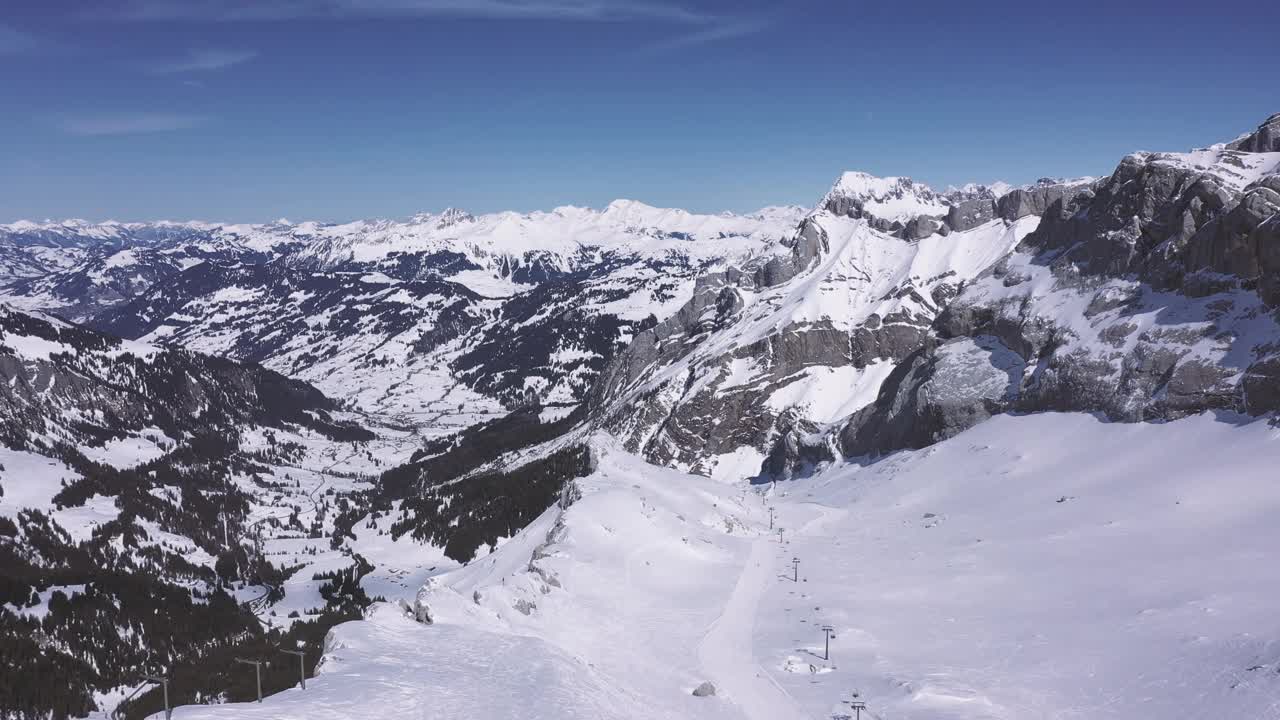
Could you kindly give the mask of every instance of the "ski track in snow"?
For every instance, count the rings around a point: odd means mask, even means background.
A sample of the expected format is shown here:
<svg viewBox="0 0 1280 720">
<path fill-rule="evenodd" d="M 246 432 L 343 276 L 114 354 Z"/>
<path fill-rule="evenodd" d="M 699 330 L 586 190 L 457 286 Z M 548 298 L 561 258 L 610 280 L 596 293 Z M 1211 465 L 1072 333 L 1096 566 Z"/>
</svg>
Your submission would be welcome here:
<svg viewBox="0 0 1280 720">
<path fill-rule="evenodd" d="M 759 602 L 772 578 L 776 576 L 770 539 L 766 536 L 755 540 L 742 573 L 720 617 L 716 620 L 698 648 L 699 663 L 720 691 L 736 704 L 750 720 L 787 720 L 807 717 L 792 698 L 755 660 L 752 650 L 752 641 Z"/>
<path fill-rule="evenodd" d="M 751 720 L 783 720 L 809 717 L 792 697 L 755 659 L 752 647 L 760 601 L 772 581 L 780 576 L 774 557 L 777 549 L 787 547 L 786 542 L 775 541 L 770 533 L 754 540 L 742 573 L 722 612 L 700 644 L 698 651 L 700 665 L 716 685 Z M 820 512 L 818 516 L 806 522 L 797 533 L 808 536 L 847 513 L 843 510 L 814 503 L 804 503 Z"/>
</svg>

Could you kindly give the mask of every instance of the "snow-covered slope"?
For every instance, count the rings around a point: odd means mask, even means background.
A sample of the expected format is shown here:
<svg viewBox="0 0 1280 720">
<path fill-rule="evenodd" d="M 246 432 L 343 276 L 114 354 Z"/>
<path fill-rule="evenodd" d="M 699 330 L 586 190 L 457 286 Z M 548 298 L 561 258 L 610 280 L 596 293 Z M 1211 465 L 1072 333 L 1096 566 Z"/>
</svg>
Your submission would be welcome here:
<svg viewBox="0 0 1280 720">
<path fill-rule="evenodd" d="M 183 718 L 459 717 L 737 718 L 779 720 L 838 716 L 856 691 L 874 718 L 989 720 L 1053 717 L 1143 720 L 1190 712 L 1242 718 L 1268 718 L 1280 688 L 1280 626 L 1270 608 L 1280 573 L 1267 559 L 1278 533 L 1268 518 L 1280 509 L 1272 468 L 1280 458 L 1280 432 L 1261 421 L 1243 425 L 1202 416 L 1162 425 L 1112 425 L 1083 414 L 1001 417 L 926 450 L 900 454 L 868 466 L 842 465 L 796 483 L 749 490 L 646 465 L 603 437 L 594 440 L 599 464 L 593 475 L 576 481 L 577 501 L 559 504 L 491 555 L 401 596 L 435 622 L 421 625 L 394 604 L 376 606 L 366 619 L 335 628 L 324 664 L 305 692 L 292 690 L 253 705 L 182 709 Z M 834 627 L 830 659 L 823 659 L 823 624 Z M 703 681 L 715 684 L 714 697 L 691 695 Z M 799 582 L 792 582 L 792 558 L 799 559 Z M 782 536 L 769 528 L 771 511 Z"/>
</svg>

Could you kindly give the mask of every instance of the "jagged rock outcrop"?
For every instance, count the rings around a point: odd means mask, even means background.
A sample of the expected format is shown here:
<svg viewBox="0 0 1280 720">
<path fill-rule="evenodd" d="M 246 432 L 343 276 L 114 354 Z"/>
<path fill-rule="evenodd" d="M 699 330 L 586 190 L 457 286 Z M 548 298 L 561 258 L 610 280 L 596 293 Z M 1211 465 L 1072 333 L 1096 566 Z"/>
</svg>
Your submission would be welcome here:
<svg viewBox="0 0 1280 720">
<path fill-rule="evenodd" d="M 671 317 L 638 334 L 627 349 L 607 366 L 594 390 L 592 402 L 597 403 L 616 397 L 627 387 L 642 379 L 656 367 L 669 364 L 687 355 L 697 345 L 697 339 L 729 326 L 740 314 L 744 305 L 742 292 L 782 285 L 813 265 L 822 254 L 829 251 L 829 238 L 819 223 L 807 220 L 802 222 L 795 235 L 784 243 L 790 252 L 760 260 L 741 269 L 734 267 L 699 277 L 695 284 L 692 297 Z"/>
<path fill-rule="evenodd" d="M 840 447 L 846 455 L 878 454 L 883 448 L 919 448 L 951 437 L 996 413 L 1006 410 L 1016 397 L 1026 362 L 994 336 L 980 335 L 975 338 L 958 338 L 936 347 L 925 346 L 899 364 L 887 380 L 878 401 L 853 416 L 840 435 Z"/>
<path fill-rule="evenodd" d="M 1033 185 L 1025 188 L 1015 188 L 997 200 L 996 214 L 1009 222 L 1030 215 L 1043 216 L 1057 203 L 1067 204 L 1087 187 L 1088 183 L 1079 181 L 1063 182 L 1048 178 L 1043 178 Z"/>
<path fill-rule="evenodd" d="M 1262 274 L 1264 262 L 1270 262 L 1275 228 L 1267 222 L 1275 215 L 1277 198 L 1277 158 L 1218 148 L 1194 154 L 1141 153 L 1125 157 L 1112 175 L 1075 194 L 1060 197 L 1047 208 L 1039 228 L 1025 239 L 1025 247 L 1054 254 L 1055 265 L 1092 276 L 1117 276 L 1134 272 L 1161 289 L 1180 289 L 1188 275 L 1204 269 L 1233 275 L 1252 282 Z"/>
<path fill-rule="evenodd" d="M 1268 175 L 1247 187 L 1242 197 L 1225 207 L 1220 214 L 1203 223 L 1186 242 L 1182 255 L 1182 268 L 1187 274 L 1205 270 L 1237 277 L 1242 283 L 1257 282 L 1264 299 L 1272 305 L 1280 305 L 1280 175 Z"/>
<path fill-rule="evenodd" d="M 1125 158 L 1110 177 L 1070 192 L 1035 201 L 1014 195 L 1005 206 L 1047 200 L 1039 227 L 1025 238 L 1017 250 L 970 284 L 941 312 L 917 351 L 887 378 L 875 403 L 852 416 L 840 432 L 841 450 L 850 455 L 873 455 L 903 448 L 919 448 L 951 436 L 997 412 L 1083 411 L 1122 421 L 1172 418 L 1213 409 L 1259 415 L 1280 408 L 1279 314 L 1274 309 L 1280 277 L 1280 235 L 1280 156 L 1270 154 L 1271 118 L 1253 138 L 1188 154 L 1137 154 Z M 956 352 L 957 347 L 981 348 L 983 352 Z"/>
<path fill-rule="evenodd" d="M 1245 409 L 1250 415 L 1259 415 L 1270 412 L 1280 412 L 1280 353 L 1267 356 L 1250 365 L 1245 374 L 1242 384 Z"/>
<path fill-rule="evenodd" d="M 908 221 L 901 232 L 900 237 L 909 240 L 917 240 L 925 238 L 936 233 L 950 234 L 950 229 L 942 220 L 927 216 L 918 216 Z"/>
<path fill-rule="evenodd" d="M 960 231 L 965 231 L 989 222 L 997 217 L 997 201 L 989 198 L 980 198 L 963 201 L 951 206 L 945 220 L 946 224 L 951 230 Z"/>
<path fill-rule="evenodd" d="M 1253 153 L 1280 152 L 1280 113 L 1276 113 L 1267 118 L 1255 131 L 1246 135 L 1227 145 L 1227 149 Z"/>
<path fill-rule="evenodd" d="M 841 455 L 827 434 L 823 433 L 818 425 L 796 416 L 795 412 L 788 412 L 779 418 L 772 445 L 761 466 L 761 477 L 783 480 L 808 474 L 824 464 L 835 460 Z"/>
</svg>

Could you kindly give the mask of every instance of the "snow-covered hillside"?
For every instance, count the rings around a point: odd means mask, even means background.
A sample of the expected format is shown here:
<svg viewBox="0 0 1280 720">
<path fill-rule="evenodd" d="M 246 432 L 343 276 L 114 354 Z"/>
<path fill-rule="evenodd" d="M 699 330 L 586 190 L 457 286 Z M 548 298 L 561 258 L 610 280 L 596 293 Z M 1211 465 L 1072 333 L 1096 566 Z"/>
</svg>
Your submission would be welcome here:
<svg viewBox="0 0 1280 720">
<path fill-rule="evenodd" d="M 394 603 L 375 606 L 366 619 L 335 628 L 318 678 L 257 705 L 181 709 L 179 718 L 512 717 L 824 719 L 845 712 L 854 691 L 875 718 L 981 719 L 1072 718 L 1144 720 L 1197 711 L 1238 718 L 1269 718 L 1280 695 L 1280 625 L 1270 608 L 1280 573 L 1267 559 L 1278 535 L 1270 518 L 1280 507 L 1272 470 L 1280 458 L 1280 432 L 1266 423 L 1203 415 L 1161 425 L 1114 425 L 1086 415 L 1046 415 L 998 418 L 926 450 L 898 454 L 868 466 L 842 465 L 796 483 L 751 487 L 716 482 L 644 464 L 604 437 L 595 440 L 600 466 L 576 484 L 582 496 L 566 508 L 558 505 L 490 556 L 431 579 L 421 593 L 407 592 L 401 598 L 428 610 L 435 624 L 420 624 Z M 823 659 L 823 624 L 834 627 L 830 660 Z M 704 681 L 717 687 L 711 698 L 691 694 Z M 799 558 L 799 582 L 792 582 L 792 558 Z"/>
</svg>

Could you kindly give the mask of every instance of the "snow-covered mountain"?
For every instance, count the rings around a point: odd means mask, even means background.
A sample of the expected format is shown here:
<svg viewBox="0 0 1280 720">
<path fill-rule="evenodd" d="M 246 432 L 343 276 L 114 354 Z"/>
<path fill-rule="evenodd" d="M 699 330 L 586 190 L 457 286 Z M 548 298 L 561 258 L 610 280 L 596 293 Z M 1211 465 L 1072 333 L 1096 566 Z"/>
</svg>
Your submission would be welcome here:
<svg viewBox="0 0 1280 720">
<path fill-rule="evenodd" d="M 274 695 L 259 707 L 182 709 L 183 716 L 746 718 L 838 717 L 857 698 L 877 717 L 982 719 L 1040 717 L 1147 718 L 1190 707 L 1230 717 L 1266 717 L 1280 688 L 1280 629 L 1266 612 L 1280 578 L 1269 562 L 1280 388 L 1280 114 L 1231 142 L 1183 153 L 1133 153 L 1105 177 L 933 189 L 915 180 L 844 172 L 812 210 L 779 206 L 748 215 L 700 215 L 619 200 L 604 208 L 474 216 L 460 211 L 348 223 L 21 223 L 0 228 L 0 258 L 12 259 L 0 280 L 0 562 L 9 572 L 0 588 L 0 658 L 35 653 L 43 664 L 3 674 L 0 703 L 59 718 L 117 706 L 129 718 L 159 711 L 162 697 L 142 676 L 168 667 L 181 704 L 248 700 L 253 690 L 236 656 L 264 657 L 302 641 L 316 686 Z M 297 666 L 277 662 L 263 674 L 269 693 L 291 687 Z M 834 659 L 823 657 L 821 626 L 832 626 Z"/>
<path fill-rule="evenodd" d="M 455 209 L 399 221 L 375 220 L 335 225 L 279 222 L 267 225 L 164 224 L 163 230 L 135 225 L 85 229 L 79 244 L 94 250 L 74 266 L 8 285 L 5 300 L 20 307 L 57 313 L 118 335 L 262 363 L 371 410 L 396 412 L 412 422 L 434 417 L 453 430 L 473 422 L 471 415 L 449 422 L 460 404 L 484 415 L 527 404 L 573 404 L 580 400 L 615 348 L 686 301 L 696 276 L 718 266 L 770 251 L 806 212 L 796 207 L 771 207 L 749 215 L 699 215 L 619 200 L 602 210 L 570 207 L 530 214 L 502 213 L 475 217 Z M 138 244 L 120 244 L 125 232 Z"/>
<path fill-rule="evenodd" d="M 1271 118 L 1253 134 L 1231 144 L 1185 153 L 1142 153 L 1125 158 L 1110 176 L 1094 181 L 1045 182 L 989 200 L 995 215 L 964 231 L 934 217 L 946 203 L 926 187 L 903 179 L 877 181 L 847 173 L 787 241 L 791 255 L 759 260 L 702 277 L 694 298 L 674 316 L 638 337 L 613 361 L 596 389 L 603 424 L 650 461 L 711 475 L 783 477 L 835 459 L 927 446 L 999 412 L 1057 410 L 1100 412 L 1115 420 L 1161 419 L 1218 409 L 1257 415 L 1279 410 L 1275 312 L 1280 240 L 1280 154 L 1250 150 L 1266 142 L 1280 118 Z M 918 239 L 900 231 L 924 218 L 932 232 Z"/>
</svg>

